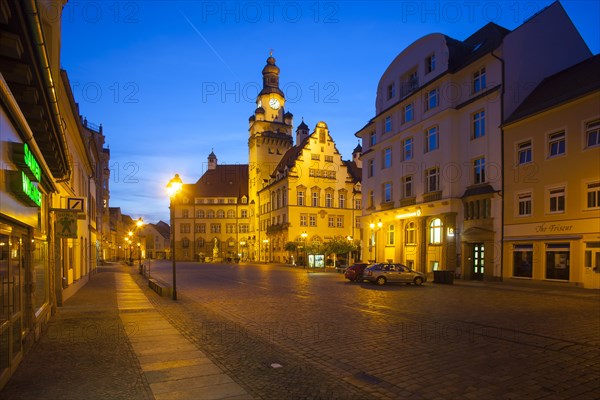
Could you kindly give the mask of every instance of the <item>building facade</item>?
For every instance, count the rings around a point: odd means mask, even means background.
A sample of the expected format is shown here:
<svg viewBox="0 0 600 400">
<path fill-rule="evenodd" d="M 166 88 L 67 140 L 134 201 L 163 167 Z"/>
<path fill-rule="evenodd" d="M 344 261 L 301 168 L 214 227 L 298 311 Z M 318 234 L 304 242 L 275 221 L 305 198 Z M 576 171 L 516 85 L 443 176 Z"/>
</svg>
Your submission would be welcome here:
<svg viewBox="0 0 600 400">
<path fill-rule="evenodd" d="M 60 0 L 22 2 L 2 2 L 0 6 L 0 34 L 3 43 L 0 50 L 0 165 L 0 290 L 0 389 L 4 386 L 27 350 L 40 336 L 51 314 L 86 282 L 89 275 L 95 271 L 99 238 L 97 205 L 101 144 L 93 143 L 86 134 L 65 72 L 60 70 L 60 47 L 61 19 L 54 14 L 65 4 Z"/>
<path fill-rule="evenodd" d="M 194 184 L 184 184 L 182 190 L 173 201 L 174 208 L 171 235 L 175 235 L 175 246 L 174 253 L 177 260 L 186 261 L 234 261 L 248 258 L 247 251 L 251 241 L 249 229 L 250 220 L 248 198 L 248 165 L 219 165 L 216 155 L 212 152 L 208 157 L 208 168 L 198 181 Z"/>
<path fill-rule="evenodd" d="M 296 244 L 296 249 L 305 247 L 307 243 L 326 243 L 337 237 L 360 241 L 361 236 L 360 221 L 361 212 L 360 171 L 360 148 L 355 149 L 353 161 L 344 161 L 336 147 L 325 122 L 318 122 L 313 132 L 309 134 L 308 126 L 302 121 L 297 130 L 296 145 L 285 152 L 266 185 L 258 191 L 258 208 L 259 222 L 258 237 L 261 245 L 260 260 L 268 262 L 289 263 L 298 262 L 305 264 L 306 253 L 286 250 L 286 243 L 292 242 Z"/>
<path fill-rule="evenodd" d="M 505 267 L 503 273 L 504 278 L 568 282 L 588 288 L 600 288 L 600 56 L 597 55 L 545 79 L 504 123 L 505 226 L 504 231 L 504 251 Z"/>
<path fill-rule="evenodd" d="M 500 126 L 505 115 L 513 111 L 543 78 L 590 56 L 590 52 L 560 4 L 555 2 L 512 32 L 491 22 L 461 42 L 441 34 L 430 34 L 416 41 L 401 52 L 383 74 L 377 89 L 376 116 L 355 134 L 362 139 L 363 155 L 363 225 L 370 240 L 364 243 L 363 251 L 373 261 L 389 260 L 403 263 L 428 274 L 439 269 L 452 270 L 467 279 L 502 279 L 502 138 Z M 566 27 L 558 33 L 556 26 Z"/>
<path fill-rule="evenodd" d="M 279 68 L 270 54 L 262 71 L 263 87 L 256 99 L 256 108 L 249 120 L 248 165 L 219 165 L 213 151 L 208 158 L 208 168 L 196 184 L 184 184 L 182 191 L 174 199 L 174 213 L 175 255 L 177 260 L 292 262 L 298 261 L 299 252 L 285 250 L 286 243 L 292 242 L 302 247 L 309 243 L 324 243 L 336 237 L 360 240 L 360 150 L 358 146 L 351 161 L 343 161 L 325 123 L 319 121 L 312 135 L 303 121 L 296 131 L 296 147 L 292 135 L 293 115 L 285 110 L 285 97 L 279 86 Z"/>
</svg>

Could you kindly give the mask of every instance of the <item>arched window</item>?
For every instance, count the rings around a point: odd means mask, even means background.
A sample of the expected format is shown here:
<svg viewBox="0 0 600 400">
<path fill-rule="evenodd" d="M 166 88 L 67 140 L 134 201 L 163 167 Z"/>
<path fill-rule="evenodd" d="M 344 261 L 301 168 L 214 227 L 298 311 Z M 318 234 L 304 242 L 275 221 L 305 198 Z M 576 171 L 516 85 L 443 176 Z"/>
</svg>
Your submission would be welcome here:
<svg viewBox="0 0 600 400">
<path fill-rule="evenodd" d="M 182 240 L 182 247 L 185 248 L 189 248 L 189 239 L 185 238 L 183 239 Z"/>
<path fill-rule="evenodd" d="M 225 214 L 223 210 L 218 210 L 217 213 L 217 218 L 224 218 L 225 216 Z"/>
<path fill-rule="evenodd" d="M 215 214 L 213 210 L 209 210 L 207 213 L 207 218 L 211 219 L 215 217 Z"/>
<path fill-rule="evenodd" d="M 227 218 L 235 218 L 235 211 L 233 210 L 228 210 L 227 213 Z"/>
<path fill-rule="evenodd" d="M 441 244 L 442 240 L 442 235 L 443 227 L 441 219 L 437 218 L 434 218 L 430 223 L 430 243 L 433 244 Z"/>
<path fill-rule="evenodd" d="M 416 244 L 416 226 L 414 222 L 409 222 L 406 226 L 405 231 L 406 229 L 405 243 L 408 244 Z"/>
<path fill-rule="evenodd" d="M 197 213 L 197 218 L 203 218 L 205 217 L 205 213 L 204 210 L 198 210 Z"/>
<path fill-rule="evenodd" d="M 198 239 L 197 240 L 197 248 L 201 248 L 204 247 L 204 239 L 200 238 Z"/>
</svg>

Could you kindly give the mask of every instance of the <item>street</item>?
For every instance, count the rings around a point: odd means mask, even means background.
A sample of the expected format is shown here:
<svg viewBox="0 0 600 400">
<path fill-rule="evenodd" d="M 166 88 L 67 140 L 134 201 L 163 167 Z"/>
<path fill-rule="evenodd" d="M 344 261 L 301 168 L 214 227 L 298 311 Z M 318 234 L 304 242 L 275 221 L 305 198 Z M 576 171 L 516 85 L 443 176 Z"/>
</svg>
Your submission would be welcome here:
<svg viewBox="0 0 600 400">
<path fill-rule="evenodd" d="M 203 350 L 255 396 L 261 398 L 408 398 L 538 399 L 596 398 L 600 385 L 595 378 L 600 374 L 599 339 L 600 317 L 597 292 L 547 288 L 513 287 L 496 284 L 471 284 L 439 285 L 428 282 L 424 286 L 400 285 L 377 286 L 367 283 L 352 283 L 335 273 L 311 272 L 302 269 L 275 265 L 177 263 L 177 287 L 180 301 L 150 296 L 160 312 L 190 340 Z M 170 285 L 172 270 L 169 261 L 152 261 L 151 275 Z"/>
</svg>

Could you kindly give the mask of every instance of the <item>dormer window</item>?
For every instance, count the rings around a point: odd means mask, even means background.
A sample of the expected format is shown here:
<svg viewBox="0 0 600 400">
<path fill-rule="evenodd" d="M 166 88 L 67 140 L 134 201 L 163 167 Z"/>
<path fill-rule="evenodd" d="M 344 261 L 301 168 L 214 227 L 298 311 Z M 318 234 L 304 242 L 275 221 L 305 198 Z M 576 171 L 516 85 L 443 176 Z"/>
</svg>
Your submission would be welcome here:
<svg viewBox="0 0 600 400">
<path fill-rule="evenodd" d="M 426 58 L 425 61 L 425 69 L 426 73 L 429 73 L 435 70 L 436 64 L 435 54 L 432 54 Z"/>
<path fill-rule="evenodd" d="M 395 82 L 394 82 L 387 86 L 387 100 L 389 100 L 395 97 L 395 93 L 396 89 L 395 86 Z"/>
</svg>

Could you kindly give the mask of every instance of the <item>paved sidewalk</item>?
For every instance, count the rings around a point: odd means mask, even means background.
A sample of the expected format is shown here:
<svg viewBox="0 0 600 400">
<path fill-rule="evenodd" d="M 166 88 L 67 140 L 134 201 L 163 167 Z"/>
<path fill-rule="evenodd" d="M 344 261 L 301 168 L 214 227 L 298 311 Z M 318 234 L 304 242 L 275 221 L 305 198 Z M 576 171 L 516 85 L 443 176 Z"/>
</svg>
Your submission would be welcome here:
<svg viewBox="0 0 600 400">
<path fill-rule="evenodd" d="M 209 359 L 158 313 L 130 274 L 138 269 L 116 265 L 99 268 L 99 272 L 53 316 L 43 337 L 27 354 L 18 369 L 0 395 L 3 400 L 16 399 L 222 399 L 232 400 L 253 399 L 250 395 Z"/>
</svg>

